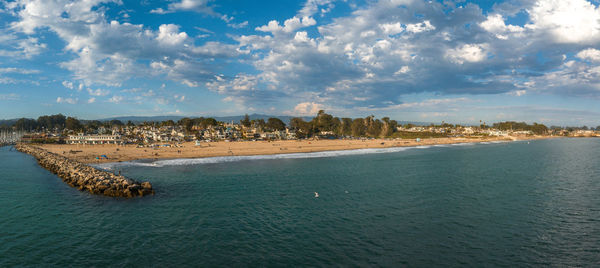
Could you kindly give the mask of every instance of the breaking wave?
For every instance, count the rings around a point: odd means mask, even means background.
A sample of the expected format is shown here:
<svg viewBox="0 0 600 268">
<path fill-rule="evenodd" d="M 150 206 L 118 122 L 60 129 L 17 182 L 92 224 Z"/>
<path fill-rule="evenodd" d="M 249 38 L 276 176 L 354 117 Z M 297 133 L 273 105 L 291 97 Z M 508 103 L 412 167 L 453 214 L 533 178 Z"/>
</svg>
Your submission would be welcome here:
<svg viewBox="0 0 600 268">
<path fill-rule="evenodd" d="M 124 162 L 116 162 L 97 164 L 93 166 L 107 170 L 112 170 L 118 167 L 129 166 L 158 167 L 170 166 L 191 165 L 210 164 L 232 162 L 255 160 L 288 159 L 295 159 L 318 158 L 357 155 L 371 154 L 390 153 L 400 152 L 411 149 L 426 149 L 434 147 L 466 146 L 473 145 L 477 143 L 457 143 L 455 144 L 426 145 L 411 147 L 401 147 L 379 148 L 326 151 L 319 152 L 297 153 L 262 155 L 238 156 L 222 156 L 216 157 L 194 158 L 162 159 L 164 160 L 139 160 Z M 486 141 L 479 144 L 491 144 Z"/>
</svg>

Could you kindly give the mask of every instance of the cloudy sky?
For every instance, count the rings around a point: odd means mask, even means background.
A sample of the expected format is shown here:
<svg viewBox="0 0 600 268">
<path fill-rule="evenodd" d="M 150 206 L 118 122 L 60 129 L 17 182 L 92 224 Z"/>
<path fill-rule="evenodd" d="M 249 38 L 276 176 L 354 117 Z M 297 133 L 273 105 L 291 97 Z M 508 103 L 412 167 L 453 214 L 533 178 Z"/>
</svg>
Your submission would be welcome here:
<svg viewBox="0 0 600 268">
<path fill-rule="evenodd" d="M 437 1 L 405 0 L 285 0 L 252 1 L 218 0 L 129 1 L 125 0 L 0 0 L 0 118 L 31 117 L 58 112 L 86 119 L 123 115 L 235 115 L 247 113 L 262 113 L 278 115 L 314 115 L 320 108 L 339 116 L 387 116 L 400 120 L 464 123 L 492 122 L 514 120 L 561 125 L 600 125 L 600 10 L 598 1 L 577 0 Z"/>
</svg>

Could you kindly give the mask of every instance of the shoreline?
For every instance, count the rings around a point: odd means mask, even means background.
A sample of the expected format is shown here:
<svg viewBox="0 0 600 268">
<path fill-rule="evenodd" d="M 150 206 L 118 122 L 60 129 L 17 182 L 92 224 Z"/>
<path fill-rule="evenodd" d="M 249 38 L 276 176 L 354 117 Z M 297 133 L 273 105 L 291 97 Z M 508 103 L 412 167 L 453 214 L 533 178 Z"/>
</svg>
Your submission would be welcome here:
<svg viewBox="0 0 600 268">
<path fill-rule="evenodd" d="M 151 161 L 175 159 L 198 159 L 214 157 L 239 156 L 282 155 L 298 153 L 310 153 L 367 149 L 399 148 L 410 147 L 453 144 L 490 142 L 499 141 L 504 142 L 541 139 L 558 138 L 553 136 L 539 136 L 535 137 L 512 137 L 458 138 L 438 138 L 424 139 L 419 142 L 412 140 L 395 139 L 351 140 L 316 140 L 258 141 L 217 142 L 203 143 L 198 147 L 192 142 L 185 143 L 177 147 L 165 147 L 151 148 L 132 145 L 38 145 L 48 151 L 82 163 L 91 164 L 96 164 L 141 161 Z M 107 158 L 100 159 L 104 154 Z"/>
<path fill-rule="evenodd" d="M 461 146 L 483 144 L 495 144 L 512 142 L 509 140 L 503 140 L 501 141 L 489 141 L 443 144 L 393 147 L 377 148 L 369 148 L 322 151 L 273 154 L 251 155 L 223 156 L 217 156 L 193 158 L 172 158 L 150 159 L 139 159 L 127 161 L 111 162 L 99 163 L 90 165 L 105 170 L 114 170 L 119 166 L 125 166 L 132 165 L 152 167 L 159 167 L 179 165 L 207 164 L 259 160 L 290 159 L 300 159 L 319 158 L 345 156 L 358 155 L 379 154 L 394 153 L 404 151 L 410 149 L 424 149 L 432 147 L 440 147 Z M 522 142 L 527 140 L 518 140 Z"/>
</svg>

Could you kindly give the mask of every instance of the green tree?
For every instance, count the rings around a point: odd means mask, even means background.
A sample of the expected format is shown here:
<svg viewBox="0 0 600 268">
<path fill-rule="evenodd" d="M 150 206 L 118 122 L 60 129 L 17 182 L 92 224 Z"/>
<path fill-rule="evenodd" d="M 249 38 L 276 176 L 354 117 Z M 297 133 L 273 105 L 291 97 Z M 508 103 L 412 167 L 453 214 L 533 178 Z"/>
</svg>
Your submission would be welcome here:
<svg viewBox="0 0 600 268">
<path fill-rule="evenodd" d="M 361 137 L 365 135 L 366 131 L 365 122 L 364 124 L 364 119 L 360 118 L 357 118 L 353 120 L 351 128 L 352 134 L 352 136 L 357 137 Z"/>
<path fill-rule="evenodd" d="M 240 120 L 240 124 L 244 126 L 245 127 L 249 127 L 251 126 L 251 122 L 249 117 L 248 114 L 245 114 L 244 119 Z"/>
<path fill-rule="evenodd" d="M 276 131 L 285 130 L 286 125 L 285 124 L 283 121 L 277 118 L 269 118 L 266 124 L 266 128 L 272 130 Z"/>
<path fill-rule="evenodd" d="M 178 119 L 177 125 L 178 125 L 184 128 L 186 132 L 191 132 L 192 130 L 193 124 L 194 126 L 194 121 L 191 119 L 186 117 L 179 120 Z"/>
<path fill-rule="evenodd" d="M 17 130 L 26 130 L 30 131 L 34 129 L 38 129 L 38 124 L 36 120 L 32 119 L 25 118 L 21 118 L 16 121 L 14 125 Z"/>
<path fill-rule="evenodd" d="M 341 134 L 345 136 L 349 136 L 352 135 L 352 124 L 353 122 L 351 118 L 342 118 L 340 127 L 341 129 Z"/>
<path fill-rule="evenodd" d="M 67 117 L 65 121 L 65 129 L 76 131 L 83 129 L 83 127 L 79 120 L 75 118 L 71 117 Z"/>
</svg>

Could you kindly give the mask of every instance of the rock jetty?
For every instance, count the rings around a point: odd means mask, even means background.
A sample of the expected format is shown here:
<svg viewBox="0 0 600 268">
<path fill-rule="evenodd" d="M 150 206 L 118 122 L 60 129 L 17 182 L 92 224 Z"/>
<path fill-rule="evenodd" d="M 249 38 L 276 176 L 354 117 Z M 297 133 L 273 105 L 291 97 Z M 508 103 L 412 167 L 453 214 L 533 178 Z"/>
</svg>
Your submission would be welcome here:
<svg viewBox="0 0 600 268">
<path fill-rule="evenodd" d="M 123 176 L 100 170 L 84 164 L 50 152 L 35 146 L 21 143 L 16 145 L 15 148 L 20 151 L 31 155 L 35 157 L 40 165 L 50 171 L 57 175 L 66 183 L 82 191 L 87 191 L 94 194 L 116 197 L 124 197 L 128 198 L 147 195 L 154 194 L 154 190 L 149 182 L 138 182 L 127 178 Z"/>
</svg>

